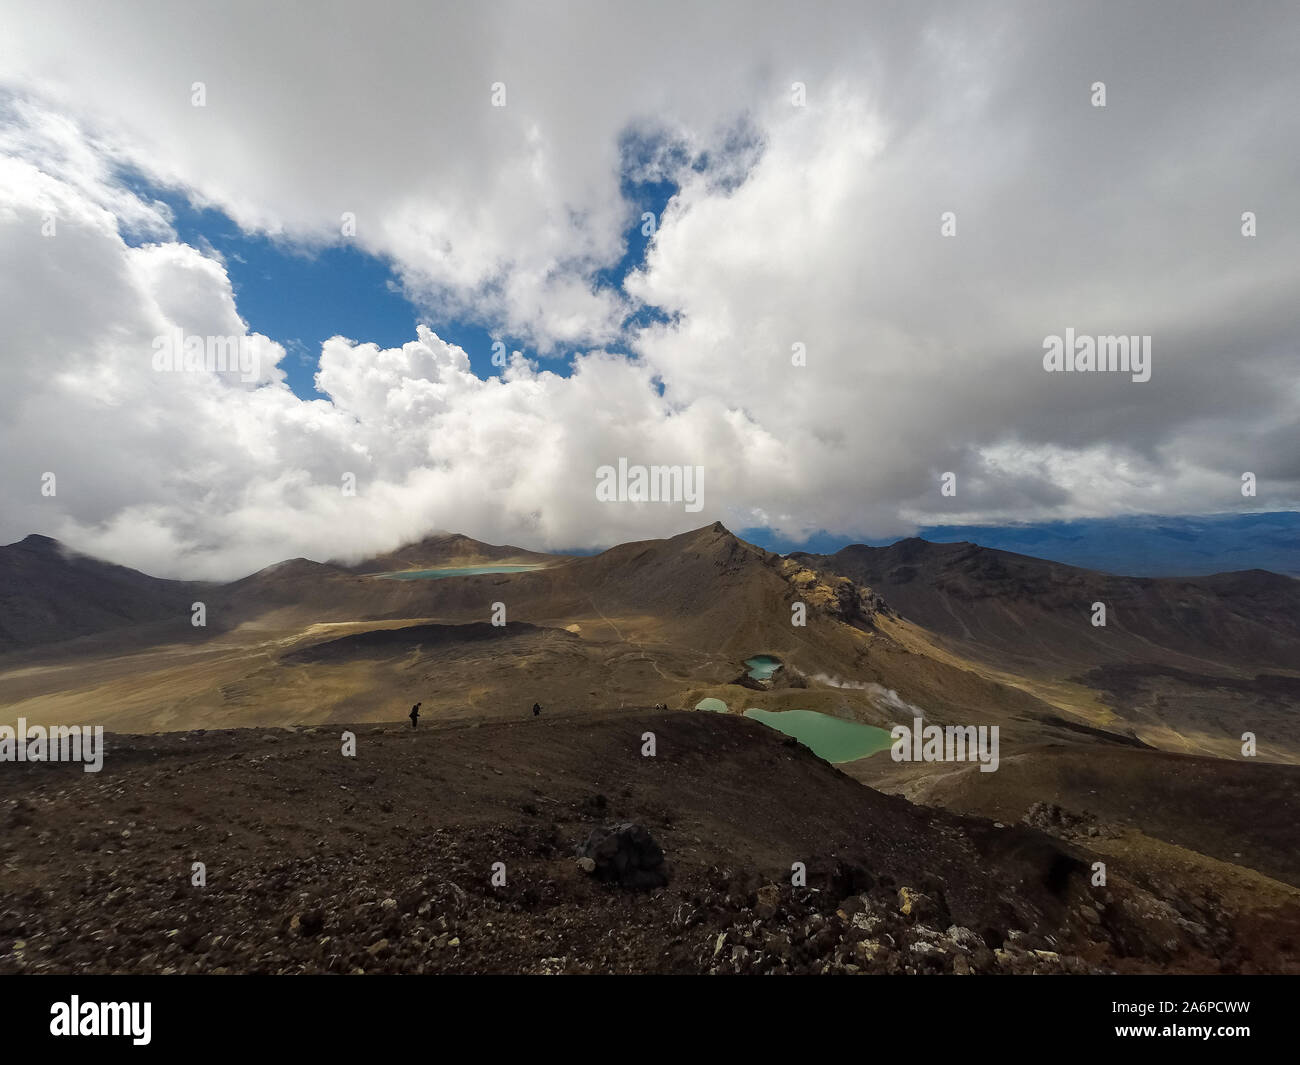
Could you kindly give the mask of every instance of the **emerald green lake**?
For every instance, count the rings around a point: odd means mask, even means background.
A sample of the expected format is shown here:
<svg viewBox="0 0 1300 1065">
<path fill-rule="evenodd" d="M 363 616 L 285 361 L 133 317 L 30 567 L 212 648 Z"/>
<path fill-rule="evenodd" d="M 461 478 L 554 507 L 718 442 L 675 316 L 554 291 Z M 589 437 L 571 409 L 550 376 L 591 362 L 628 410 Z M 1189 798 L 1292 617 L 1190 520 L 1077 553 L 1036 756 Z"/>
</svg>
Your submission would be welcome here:
<svg viewBox="0 0 1300 1065">
<path fill-rule="evenodd" d="M 748 676 L 755 680 L 768 680 L 781 666 L 780 661 L 770 656 L 764 655 L 759 655 L 746 660 L 744 664 L 748 667 Z"/>
<path fill-rule="evenodd" d="M 539 565 L 525 564 L 521 565 L 480 566 L 416 570 L 387 573 L 376 575 L 386 579 L 403 580 L 442 579 L 459 576 L 529 571 L 539 568 Z"/>
<path fill-rule="evenodd" d="M 710 697 L 702 699 L 694 709 L 715 712 L 727 712 L 728 708 L 726 703 L 719 699 Z"/>
<path fill-rule="evenodd" d="M 832 763 L 849 762 L 890 748 L 893 742 L 891 733 L 885 729 L 845 720 L 810 710 L 792 710 L 775 712 L 752 708 L 744 712 L 745 717 L 754 719 L 797 739 L 820 757 Z"/>
</svg>

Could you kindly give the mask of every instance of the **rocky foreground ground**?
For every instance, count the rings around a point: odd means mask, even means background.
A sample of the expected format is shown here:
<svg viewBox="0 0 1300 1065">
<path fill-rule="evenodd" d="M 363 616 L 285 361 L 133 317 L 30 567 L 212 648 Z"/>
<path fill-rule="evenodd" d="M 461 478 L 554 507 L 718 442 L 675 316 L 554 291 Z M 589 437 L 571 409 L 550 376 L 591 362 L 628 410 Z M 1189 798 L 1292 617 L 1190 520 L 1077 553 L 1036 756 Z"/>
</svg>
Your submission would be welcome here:
<svg viewBox="0 0 1300 1065">
<path fill-rule="evenodd" d="M 1030 824 L 1002 824 L 921 807 L 863 786 L 756 721 L 716 714 L 641 710 L 563 715 L 484 725 L 356 726 L 356 757 L 340 751 L 347 726 L 110 736 L 103 772 L 89 775 L 76 766 L 0 766 L 0 972 L 433 973 L 979 973 L 1295 971 L 1300 913 L 1242 914 L 1196 884 L 1156 883 L 1140 868 L 1108 868 L 1106 886 L 1095 886 L 1087 832 L 1057 831 L 1071 816 L 1045 806 L 1026 811 Z M 577 855 L 592 833 L 620 823 L 641 825 L 664 854 L 662 869 L 633 890 L 604 879 Z M 806 885 L 791 884 L 795 862 L 807 869 Z"/>
</svg>

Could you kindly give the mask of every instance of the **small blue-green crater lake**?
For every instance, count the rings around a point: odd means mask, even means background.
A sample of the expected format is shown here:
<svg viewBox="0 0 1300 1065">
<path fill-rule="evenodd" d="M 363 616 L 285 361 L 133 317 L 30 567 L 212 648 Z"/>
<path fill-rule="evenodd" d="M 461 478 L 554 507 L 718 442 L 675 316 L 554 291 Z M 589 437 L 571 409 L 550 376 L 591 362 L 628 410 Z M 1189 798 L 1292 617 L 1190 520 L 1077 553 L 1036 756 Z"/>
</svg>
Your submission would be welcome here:
<svg viewBox="0 0 1300 1065">
<path fill-rule="evenodd" d="M 709 697 L 703 699 L 696 705 L 695 709 L 704 711 L 717 712 L 727 712 L 728 708 L 725 702 L 716 698 Z"/>
<path fill-rule="evenodd" d="M 760 681 L 770 679 L 776 671 L 782 667 L 778 659 L 765 655 L 759 655 L 746 660 L 744 664 L 748 667 L 748 675 L 751 679 Z"/>
<path fill-rule="evenodd" d="M 889 731 L 877 727 L 849 721 L 811 710 L 768 711 L 752 708 L 744 711 L 744 716 L 758 721 L 797 739 L 826 761 L 834 763 L 849 762 L 890 748 L 893 741 Z"/>
<path fill-rule="evenodd" d="M 524 564 L 517 565 L 483 566 L 413 570 L 378 574 L 377 576 L 387 579 L 402 580 L 434 580 L 460 576 L 531 571 L 540 568 L 540 565 Z"/>
</svg>

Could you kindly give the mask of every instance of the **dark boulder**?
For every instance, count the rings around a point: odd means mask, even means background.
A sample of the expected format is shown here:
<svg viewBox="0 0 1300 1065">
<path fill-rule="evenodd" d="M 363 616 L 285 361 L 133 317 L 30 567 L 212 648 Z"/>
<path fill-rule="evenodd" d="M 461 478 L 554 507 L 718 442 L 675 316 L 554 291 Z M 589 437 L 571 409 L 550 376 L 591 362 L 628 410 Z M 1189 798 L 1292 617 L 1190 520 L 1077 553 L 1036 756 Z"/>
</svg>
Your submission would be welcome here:
<svg viewBox="0 0 1300 1065">
<path fill-rule="evenodd" d="M 668 882 L 668 874 L 662 849 L 644 826 L 630 822 L 594 829 L 587 840 L 577 848 L 577 856 L 581 866 L 600 880 L 614 882 L 629 888 L 644 890 L 665 886 Z"/>
</svg>

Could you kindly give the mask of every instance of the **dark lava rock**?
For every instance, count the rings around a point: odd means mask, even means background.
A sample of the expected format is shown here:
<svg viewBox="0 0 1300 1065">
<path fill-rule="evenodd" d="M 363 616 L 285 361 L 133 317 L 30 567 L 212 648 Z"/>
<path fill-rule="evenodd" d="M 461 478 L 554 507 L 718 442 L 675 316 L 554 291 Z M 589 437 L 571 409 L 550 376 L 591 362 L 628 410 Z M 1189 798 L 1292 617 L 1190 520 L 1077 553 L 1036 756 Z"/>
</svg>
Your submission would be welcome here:
<svg viewBox="0 0 1300 1065">
<path fill-rule="evenodd" d="M 319 910 L 310 910 L 294 916 L 290 922 L 290 931 L 305 936 L 313 936 L 317 934 L 323 929 L 325 922 L 325 914 Z"/>
<path fill-rule="evenodd" d="M 832 892 L 838 896 L 853 895 L 869 891 L 875 884 L 874 878 L 866 868 L 858 864 L 841 860 L 836 862 L 831 878 Z"/>
<path fill-rule="evenodd" d="M 1054 803 L 1040 801 L 1032 804 L 1022 818 L 1022 823 L 1060 837 L 1071 839 L 1086 835 L 1092 837 L 1115 838 L 1121 834 L 1114 827 L 1100 824 L 1095 816 L 1086 811 L 1076 813 L 1065 809 Z"/>
<path fill-rule="evenodd" d="M 625 887 L 646 890 L 666 886 L 668 877 L 663 851 L 644 826 L 628 822 L 593 830 L 586 841 L 577 848 L 578 859 L 589 859 L 594 865 L 590 872 L 599 879 L 616 882 Z"/>
</svg>

